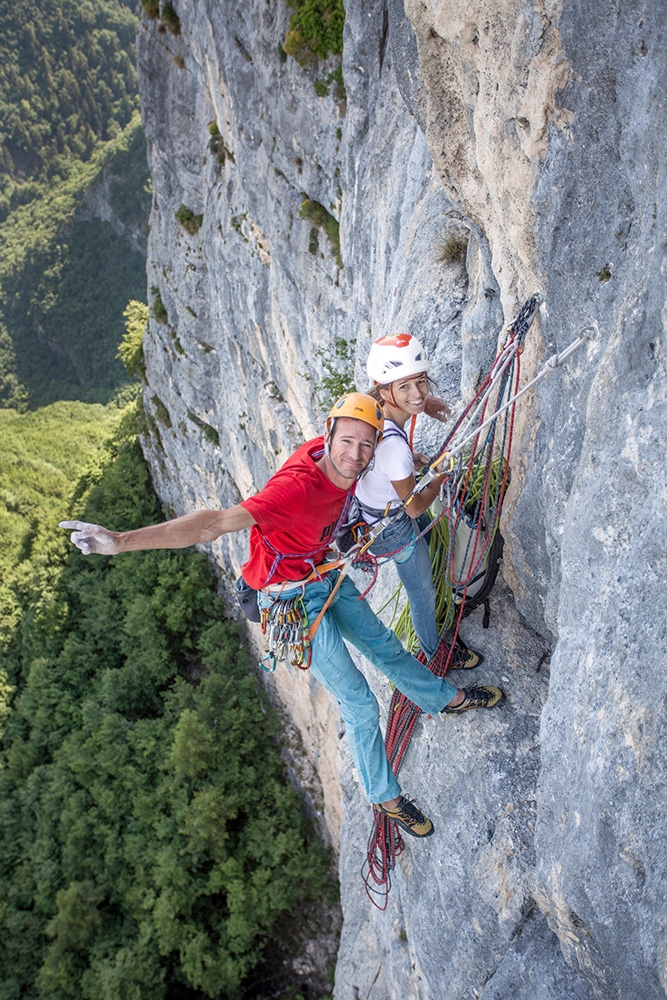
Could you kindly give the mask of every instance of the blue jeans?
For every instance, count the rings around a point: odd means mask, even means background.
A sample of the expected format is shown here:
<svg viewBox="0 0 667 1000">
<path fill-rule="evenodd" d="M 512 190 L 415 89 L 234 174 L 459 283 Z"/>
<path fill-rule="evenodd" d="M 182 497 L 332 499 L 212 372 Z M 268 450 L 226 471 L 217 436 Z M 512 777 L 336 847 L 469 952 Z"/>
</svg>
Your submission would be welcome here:
<svg viewBox="0 0 667 1000">
<path fill-rule="evenodd" d="M 396 637 L 375 615 L 352 581 L 345 577 L 313 640 L 311 672 L 336 699 L 340 706 L 357 772 L 369 802 L 380 803 L 400 795 L 400 787 L 388 761 L 380 728 L 378 703 L 363 674 L 354 663 L 343 640 L 348 640 L 365 656 L 403 693 L 428 714 L 435 715 L 454 698 L 457 689 L 444 678 L 437 678 L 424 666 L 408 654 Z M 338 572 L 331 572 L 321 581 L 315 581 L 305 586 L 304 601 L 310 623 L 314 621 L 334 586 L 338 576 Z M 258 596 L 260 607 L 270 607 L 272 598 L 261 592 Z M 282 592 L 281 597 L 288 598 L 301 591 L 301 587 Z"/>
<path fill-rule="evenodd" d="M 386 528 L 370 550 L 376 556 L 385 555 L 405 546 L 409 546 L 394 558 L 398 575 L 404 587 L 410 606 L 410 611 L 414 628 L 421 647 L 429 660 L 434 654 L 440 643 L 436 618 L 436 593 L 433 581 L 431 561 L 427 535 L 415 542 L 415 536 L 429 524 L 429 517 L 424 514 L 414 520 L 404 513 L 397 521 Z"/>
</svg>

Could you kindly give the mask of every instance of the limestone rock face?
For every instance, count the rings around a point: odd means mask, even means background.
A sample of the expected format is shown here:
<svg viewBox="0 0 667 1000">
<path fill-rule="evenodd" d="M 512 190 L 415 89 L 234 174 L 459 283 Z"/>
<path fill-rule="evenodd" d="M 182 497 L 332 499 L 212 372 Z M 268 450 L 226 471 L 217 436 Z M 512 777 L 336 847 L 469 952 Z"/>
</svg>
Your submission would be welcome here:
<svg viewBox="0 0 667 1000">
<path fill-rule="evenodd" d="M 468 399 L 522 300 L 539 289 L 546 301 L 522 356 L 525 382 L 588 325 L 598 334 L 519 403 L 511 493 L 504 511 L 505 559 L 488 632 L 475 612 L 465 626 L 465 638 L 487 655 L 474 680 L 501 684 L 508 701 L 496 710 L 444 721 L 422 719 L 401 773 L 402 785 L 432 817 L 437 832 L 427 843 L 409 842 L 397 864 L 386 911 L 369 904 L 360 875 L 371 818 L 359 790 L 336 708 L 309 676 L 282 666 L 270 680 L 300 735 L 308 761 L 294 771 L 339 853 L 344 919 L 335 988 L 336 1000 L 409 996 L 423 1000 L 659 999 L 667 990 L 665 783 L 665 627 L 662 606 L 667 530 L 665 474 L 667 211 L 665 195 L 665 0 L 615 4 L 470 0 L 372 0 L 347 6 L 342 63 L 345 95 L 329 77 L 335 59 L 302 67 L 280 50 L 291 12 L 278 0 L 179 0 L 180 35 L 160 33 L 158 21 L 142 20 L 138 38 L 140 86 L 154 192 L 149 241 L 148 294 L 153 311 L 146 340 L 148 434 L 144 443 L 159 494 L 177 515 L 202 506 L 231 505 L 260 487 L 296 445 L 320 432 L 325 402 L 352 372 L 363 389 L 368 345 L 382 334 L 408 329 L 427 344 L 439 390 L 455 408 Z M 223 538 L 211 548 L 224 579 L 231 581 L 244 559 L 246 538 Z M 395 586 L 393 567 L 385 567 L 371 599 L 379 608 Z M 382 677 L 364 665 L 384 712 L 390 696 Z M 442 428 L 423 426 L 419 447 L 433 450 Z M 450 252 L 452 240 L 468 249 L 462 261 Z"/>
</svg>

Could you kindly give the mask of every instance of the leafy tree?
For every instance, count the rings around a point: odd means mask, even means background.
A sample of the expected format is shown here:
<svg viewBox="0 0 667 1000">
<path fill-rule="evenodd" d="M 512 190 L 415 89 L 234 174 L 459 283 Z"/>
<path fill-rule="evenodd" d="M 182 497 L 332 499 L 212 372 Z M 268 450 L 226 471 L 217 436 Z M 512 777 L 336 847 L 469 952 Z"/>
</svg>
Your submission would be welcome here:
<svg viewBox="0 0 667 1000">
<path fill-rule="evenodd" d="M 288 4 L 294 11 L 290 19 L 289 28 L 283 43 L 283 48 L 286 53 L 293 56 L 301 65 L 305 65 L 317 58 L 325 59 L 329 54 L 340 55 L 343 50 L 343 30 L 345 18 L 345 12 L 342 0 L 288 0 Z"/>
</svg>

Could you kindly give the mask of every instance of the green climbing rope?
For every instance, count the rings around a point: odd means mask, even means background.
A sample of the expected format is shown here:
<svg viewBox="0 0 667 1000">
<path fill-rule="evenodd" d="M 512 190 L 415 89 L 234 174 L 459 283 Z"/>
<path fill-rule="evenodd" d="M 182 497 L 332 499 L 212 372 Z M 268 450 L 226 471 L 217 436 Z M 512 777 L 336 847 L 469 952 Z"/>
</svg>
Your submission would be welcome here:
<svg viewBox="0 0 667 1000">
<path fill-rule="evenodd" d="M 433 577 L 436 587 L 436 619 L 440 636 L 444 635 L 453 625 L 456 608 L 456 601 L 449 574 L 450 542 L 449 524 L 446 516 L 438 519 L 428 534 Z M 408 600 L 398 611 L 403 586 L 400 585 L 381 611 L 393 602 L 394 608 L 390 625 L 399 639 L 403 640 L 408 651 L 414 654 L 420 647 L 413 624 Z M 466 491 L 465 514 L 474 517 L 476 505 L 483 491 L 486 472 L 486 463 L 479 454 L 471 470 Z M 499 456 L 492 461 L 489 479 L 488 495 L 491 500 L 491 511 L 495 508 L 505 469 L 505 460 Z M 493 516 L 493 533 L 497 530 L 498 518 Z M 467 463 L 464 459 L 461 469 L 466 470 Z M 429 515 L 433 521 L 435 516 L 429 509 Z"/>
</svg>

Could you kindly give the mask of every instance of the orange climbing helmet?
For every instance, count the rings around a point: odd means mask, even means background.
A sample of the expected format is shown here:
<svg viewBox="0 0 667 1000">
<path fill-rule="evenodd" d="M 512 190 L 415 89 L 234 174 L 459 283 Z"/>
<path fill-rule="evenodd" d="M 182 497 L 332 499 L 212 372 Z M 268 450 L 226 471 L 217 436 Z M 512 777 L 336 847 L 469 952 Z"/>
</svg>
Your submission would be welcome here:
<svg viewBox="0 0 667 1000">
<path fill-rule="evenodd" d="M 383 337 L 372 344 L 367 361 L 367 372 L 370 380 L 381 385 L 387 385 L 397 380 L 428 372 L 430 366 L 426 352 L 421 343 L 410 334 L 402 333 L 398 335 Z"/>
<path fill-rule="evenodd" d="M 370 394 L 355 392 L 349 392 L 336 401 L 326 419 L 326 431 L 330 432 L 335 420 L 340 417 L 347 417 L 360 420 L 372 426 L 376 432 L 376 446 L 382 438 L 384 419 L 382 410 L 377 401 Z"/>
</svg>

